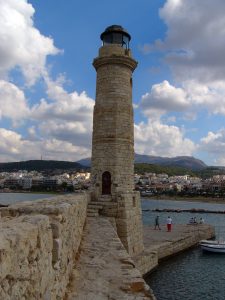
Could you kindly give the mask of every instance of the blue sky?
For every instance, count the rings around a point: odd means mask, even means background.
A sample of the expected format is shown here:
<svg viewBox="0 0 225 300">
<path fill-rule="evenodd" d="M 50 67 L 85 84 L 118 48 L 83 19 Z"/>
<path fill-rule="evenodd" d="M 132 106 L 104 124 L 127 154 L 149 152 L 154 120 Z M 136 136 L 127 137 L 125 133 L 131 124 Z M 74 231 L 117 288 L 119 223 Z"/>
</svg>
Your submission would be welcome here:
<svg viewBox="0 0 225 300">
<path fill-rule="evenodd" d="M 101 45 L 100 35 L 107 26 L 114 24 L 122 25 L 132 35 L 131 46 L 133 57 L 139 62 L 134 74 L 133 96 L 135 119 L 135 149 L 136 153 L 171 157 L 185 155 L 190 155 L 201 159 L 209 165 L 225 165 L 225 130 L 224 126 L 225 112 L 225 18 L 225 0 L 157 0 L 128 0 L 111 2 L 100 0 L 91 1 L 85 0 L 68 1 L 38 0 L 0 0 L 0 162 L 34 159 L 55 159 L 75 161 L 90 156 L 91 144 L 92 116 L 95 94 L 96 73 L 91 63 L 98 53 L 98 49 Z"/>
</svg>

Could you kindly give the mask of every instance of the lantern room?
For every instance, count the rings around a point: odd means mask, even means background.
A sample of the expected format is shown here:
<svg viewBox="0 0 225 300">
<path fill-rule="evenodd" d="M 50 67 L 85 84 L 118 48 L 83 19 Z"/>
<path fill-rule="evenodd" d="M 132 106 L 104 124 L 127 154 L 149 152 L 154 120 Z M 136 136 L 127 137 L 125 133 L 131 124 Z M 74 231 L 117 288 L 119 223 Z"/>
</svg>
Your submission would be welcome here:
<svg viewBox="0 0 225 300">
<path fill-rule="evenodd" d="M 103 43 L 103 47 L 104 45 L 115 44 L 119 45 L 122 47 L 126 49 L 129 49 L 129 44 L 131 37 L 130 35 L 122 26 L 118 25 L 114 25 L 107 27 L 100 37 Z"/>
</svg>

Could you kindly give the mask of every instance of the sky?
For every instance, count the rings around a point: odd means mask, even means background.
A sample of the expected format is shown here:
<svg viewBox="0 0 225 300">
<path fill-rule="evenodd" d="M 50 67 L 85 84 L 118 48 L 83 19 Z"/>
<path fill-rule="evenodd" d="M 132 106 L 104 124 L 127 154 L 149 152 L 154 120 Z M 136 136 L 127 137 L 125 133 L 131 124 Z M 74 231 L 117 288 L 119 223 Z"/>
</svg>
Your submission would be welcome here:
<svg viewBox="0 0 225 300">
<path fill-rule="evenodd" d="M 133 86 L 135 153 L 171 157 L 187 155 L 202 159 L 206 164 L 225 166 L 225 20 L 225 0 L 116 0 L 112 1 L 100 0 L 91 1 L 87 0 L 0 0 L 0 162 L 6 162 L 36 159 L 76 161 L 91 156 L 91 143 L 93 108 L 95 100 L 96 73 L 92 65 L 93 59 L 98 56 L 98 50 L 101 46 L 100 34 L 109 26 L 115 24 L 123 26 L 131 35 L 130 47 L 134 58 L 139 62 L 133 76 Z"/>
</svg>

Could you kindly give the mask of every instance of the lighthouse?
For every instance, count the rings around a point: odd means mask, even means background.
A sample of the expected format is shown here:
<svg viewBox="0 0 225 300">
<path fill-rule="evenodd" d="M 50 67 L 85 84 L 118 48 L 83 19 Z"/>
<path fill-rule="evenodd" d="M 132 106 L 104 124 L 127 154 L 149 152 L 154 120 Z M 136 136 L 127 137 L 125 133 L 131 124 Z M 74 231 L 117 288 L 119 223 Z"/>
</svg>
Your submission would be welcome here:
<svg viewBox="0 0 225 300">
<path fill-rule="evenodd" d="M 134 126 L 132 96 L 132 75 L 137 66 L 137 61 L 132 57 L 130 46 L 131 36 L 121 25 L 113 25 L 106 28 L 100 36 L 102 43 L 98 56 L 94 59 L 93 64 L 97 74 L 96 85 L 96 95 L 93 120 L 92 151 L 92 167 L 91 171 L 92 181 L 92 201 L 97 201 L 102 204 L 101 214 L 115 218 L 118 234 L 129 253 L 134 254 L 140 252 L 143 247 L 142 236 L 142 227 L 140 203 L 140 197 L 139 192 L 134 191 Z"/>
<path fill-rule="evenodd" d="M 114 199 L 118 191 L 133 191 L 134 187 L 134 134 L 132 96 L 132 74 L 138 64 L 132 57 L 129 47 L 129 43 L 131 38 L 128 32 L 120 26 L 114 25 L 109 27 L 101 34 L 102 46 L 99 51 L 99 56 L 95 58 L 93 64 L 97 72 L 96 95 L 96 100 L 94 109 L 92 151 L 92 176 L 95 182 L 95 191 L 97 198 L 101 195 L 111 195 Z"/>
</svg>

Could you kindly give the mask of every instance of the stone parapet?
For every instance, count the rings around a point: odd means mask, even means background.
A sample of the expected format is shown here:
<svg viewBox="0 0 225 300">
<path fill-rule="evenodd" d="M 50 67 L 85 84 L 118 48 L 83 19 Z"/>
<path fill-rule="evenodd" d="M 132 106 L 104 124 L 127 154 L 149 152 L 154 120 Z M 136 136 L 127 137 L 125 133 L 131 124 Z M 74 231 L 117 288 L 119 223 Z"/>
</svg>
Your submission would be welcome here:
<svg viewBox="0 0 225 300">
<path fill-rule="evenodd" d="M 110 45 L 105 45 L 101 47 L 100 46 L 99 53 L 99 57 L 105 57 L 113 55 L 122 56 L 126 55 L 127 56 L 132 57 L 131 51 L 130 49 L 126 49 L 117 44 L 108 44 Z"/>
<path fill-rule="evenodd" d="M 0 236 L 0 299 L 9 300 L 23 300 L 27 299 L 53 300 L 63 299 L 67 288 L 82 236 L 86 215 L 87 205 L 89 194 L 74 195 L 55 197 L 37 201 L 22 202 L 8 207 L 0 209 L 1 216 L 0 223 L 1 227 Z"/>
</svg>

